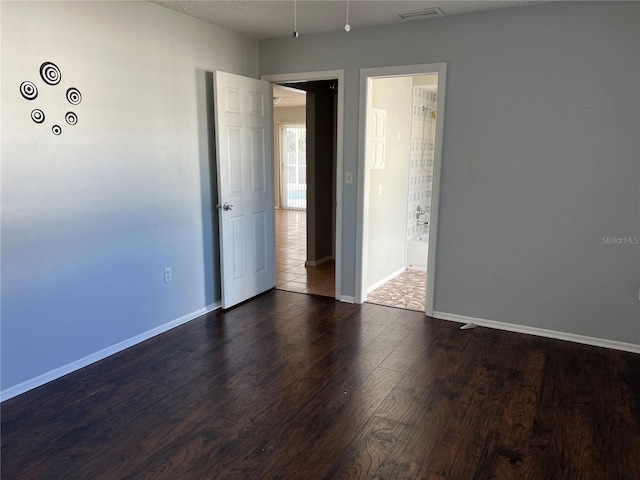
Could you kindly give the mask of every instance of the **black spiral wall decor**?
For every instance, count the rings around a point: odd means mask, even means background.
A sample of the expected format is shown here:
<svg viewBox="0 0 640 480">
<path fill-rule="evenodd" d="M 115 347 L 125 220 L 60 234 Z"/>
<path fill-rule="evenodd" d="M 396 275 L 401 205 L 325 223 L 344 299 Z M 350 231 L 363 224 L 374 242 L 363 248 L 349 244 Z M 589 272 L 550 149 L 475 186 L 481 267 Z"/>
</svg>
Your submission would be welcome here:
<svg viewBox="0 0 640 480">
<path fill-rule="evenodd" d="M 28 100 L 33 100 L 37 97 L 38 93 L 37 87 L 32 82 L 28 81 L 23 81 L 20 86 L 20 92 L 23 97 Z"/>
<path fill-rule="evenodd" d="M 61 72 L 59 68 L 55 64 L 51 62 L 44 62 L 40 68 L 40 75 L 43 81 L 49 85 L 57 85 L 61 80 Z"/>
<path fill-rule="evenodd" d="M 69 103 L 73 105 L 77 105 L 81 102 L 82 98 L 82 96 L 80 92 L 77 88 L 73 87 L 72 87 L 68 89 L 66 93 L 66 97 Z"/>
<path fill-rule="evenodd" d="M 76 124 L 78 120 L 77 116 L 73 111 L 72 113 L 71 111 L 66 113 L 65 118 L 66 123 L 70 125 L 74 125 Z"/>
<path fill-rule="evenodd" d="M 55 63 L 47 61 L 42 63 L 39 70 L 41 80 L 45 89 L 49 86 L 54 87 L 60 84 L 62 79 L 62 74 L 60 69 Z M 28 101 L 33 101 L 39 98 L 39 92 L 38 87 L 34 82 L 26 80 L 21 83 L 19 89 L 21 96 Z M 77 87 L 67 87 L 64 92 L 64 96 L 60 96 L 61 99 L 65 98 L 68 103 L 72 105 L 79 105 L 82 101 L 82 95 L 80 91 Z M 45 115 L 44 111 L 40 108 L 31 109 L 31 118 L 34 123 L 38 124 L 42 124 L 51 117 Z M 67 125 L 73 126 L 78 123 L 78 116 L 76 112 L 72 111 L 67 111 L 64 115 L 64 120 Z M 59 123 L 51 125 L 51 132 L 57 136 L 62 134 L 62 128 Z"/>
<path fill-rule="evenodd" d="M 38 124 L 43 123 L 45 119 L 45 116 L 43 111 L 39 109 L 34 109 L 31 113 L 31 117 L 34 122 Z"/>
</svg>

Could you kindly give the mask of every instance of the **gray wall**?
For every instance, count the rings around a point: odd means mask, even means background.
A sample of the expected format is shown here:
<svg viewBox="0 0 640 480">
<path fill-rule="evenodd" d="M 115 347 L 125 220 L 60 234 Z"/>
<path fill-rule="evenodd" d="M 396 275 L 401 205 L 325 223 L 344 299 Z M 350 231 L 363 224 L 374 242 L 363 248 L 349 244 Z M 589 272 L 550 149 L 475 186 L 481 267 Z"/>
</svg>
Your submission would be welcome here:
<svg viewBox="0 0 640 480">
<path fill-rule="evenodd" d="M 219 273 L 216 214 L 211 207 L 216 195 L 211 190 L 211 74 L 216 69 L 256 77 L 258 72 L 258 43 L 205 23 L 145 2 L 1 2 L 2 157 L 2 251 L 1 356 L 3 390 L 174 320 L 202 310 L 219 300 Z M 63 119 L 68 108 L 64 93 L 69 85 L 80 88 L 84 101 L 74 109 L 80 118 L 76 126 L 67 126 Z M 39 67 L 44 60 L 56 63 L 62 71 L 62 81 L 57 87 L 47 87 L 39 78 Z M 31 122 L 30 110 L 37 106 L 63 126 L 63 135 L 53 136 L 49 119 L 42 126 Z M 29 79 L 38 85 L 41 95 L 29 103 L 19 94 L 19 85 Z M 173 282 L 163 284 L 163 268 L 173 268 Z"/>
<path fill-rule="evenodd" d="M 434 310 L 640 344 L 639 245 L 605 243 L 602 238 L 639 236 L 639 48 L 639 4 L 635 2 L 559 2 L 490 12 L 342 32 L 260 41 L 260 74 L 346 69 L 344 170 L 357 172 L 358 136 L 359 68 L 368 67 L 447 62 L 446 106 Z M 356 184 L 344 186 L 342 295 L 355 294 Z"/>
<path fill-rule="evenodd" d="M 367 258 L 367 287 L 371 287 L 406 266 L 407 215 L 412 109 L 413 90 L 411 77 L 374 79 L 372 88 L 371 107 L 386 110 L 385 165 L 383 169 L 369 169 L 368 253 Z M 383 191 L 380 195 L 380 185 Z"/>
</svg>

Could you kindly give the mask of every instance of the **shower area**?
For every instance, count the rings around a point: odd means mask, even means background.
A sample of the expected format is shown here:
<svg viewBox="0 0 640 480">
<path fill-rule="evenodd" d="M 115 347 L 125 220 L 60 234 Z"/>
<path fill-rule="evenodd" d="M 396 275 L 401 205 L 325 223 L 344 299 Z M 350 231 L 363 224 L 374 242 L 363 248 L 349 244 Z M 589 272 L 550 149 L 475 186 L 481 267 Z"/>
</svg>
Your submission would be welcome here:
<svg viewBox="0 0 640 480">
<path fill-rule="evenodd" d="M 437 86 L 413 86 L 411 133 L 411 145 L 407 221 L 407 268 L 426 272 L 428 250 L 434 158 L 435 146 L 436 100 Z"/>
<path fill-rule="evenodd" d="M 379 78 L 373 80 L 367 111 L 367 136 L 366 159 L 368 171 L 368 205 L 367 302 L 424 311 L 430 223 L 437 112 L 437 75 L 424 75 L 412 77 Z"/>
</svg>

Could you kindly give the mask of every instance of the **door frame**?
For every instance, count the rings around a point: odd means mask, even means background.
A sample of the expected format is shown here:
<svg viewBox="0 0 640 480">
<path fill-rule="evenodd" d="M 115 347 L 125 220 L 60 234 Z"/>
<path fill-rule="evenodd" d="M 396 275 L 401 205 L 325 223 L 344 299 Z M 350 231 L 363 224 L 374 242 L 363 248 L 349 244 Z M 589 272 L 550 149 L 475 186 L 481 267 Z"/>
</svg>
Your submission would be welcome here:
<svg viewBox="0 0 640 480">
<path fill-rule="evenodd" d="M 338 84 L 337 113 L 336 169 L 335 176 L 336 188 L 335 221 L 335 296 L 337 300 L 353 303 L 353 299 L 342 296 L 342 221 L 343 199 L 343 176 L 344 98 L 345 74 L 344 69 L 334 70 L 261 75 L 260 79 L 275 83 L 289 83 L 306 82 L 322 80 L 337 80 Z"/>
<path fill-rule="evenodd" d="M 367 269 L 366 260 L 368 252 L 368 216 L 369 172 L 367 168 L 365 159 L 366 151 L 366 133 L 367 107 L 373 78 L 382 78 L 438 74 L 437 101 L 437 110 L 434 159 L 428 255 L 427 264 L 427 280 L 425 302 L 425 313 L 429 316 L 433 316 L 435 291 L 437 239 L 442 159 L 447 63 L 439 63 L 369 68 L 360 69 L 359 129 L 358 148 L 358 171 L 360 172 L 358 184 L 356 223 L 356 303 L 364 303 L 367 298 Z"/>
</svg>

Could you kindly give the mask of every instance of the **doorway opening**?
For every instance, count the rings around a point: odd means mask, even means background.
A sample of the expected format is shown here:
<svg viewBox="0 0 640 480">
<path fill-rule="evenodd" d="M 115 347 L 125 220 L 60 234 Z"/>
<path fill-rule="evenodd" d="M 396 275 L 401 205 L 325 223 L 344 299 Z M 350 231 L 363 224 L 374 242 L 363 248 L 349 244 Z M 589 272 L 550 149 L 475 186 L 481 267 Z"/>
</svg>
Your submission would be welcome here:
<svg viewBox="0 0 640 480">
<path fill-rule="evenodd" d="M 274 104 L 276 193 L 276 288 L 291 291 L 336 297 L 335 251 L 337 134 L 337 80 L 318 80 L 274 85 Z"/>
<path fill-rule="evenodd" d="M 360 300 L 396 307 L 424 311 L 430 315 L 433 309 L 437 207 L 440 167 L 445 64 L 361 70 L 361 171 L 364 172 L 362 189 L 360 269 L 359 286 Z"/>
</svg>

